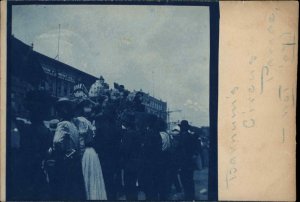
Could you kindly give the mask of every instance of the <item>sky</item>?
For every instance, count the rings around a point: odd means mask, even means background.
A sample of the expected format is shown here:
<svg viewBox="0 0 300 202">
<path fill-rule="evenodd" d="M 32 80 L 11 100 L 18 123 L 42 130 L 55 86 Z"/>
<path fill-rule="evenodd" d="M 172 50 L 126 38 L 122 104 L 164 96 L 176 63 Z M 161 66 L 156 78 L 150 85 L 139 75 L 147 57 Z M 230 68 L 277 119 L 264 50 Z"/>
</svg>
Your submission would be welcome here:
<svg viewBox="0 0 300 202">
<path fill-rule="evenodd" d="M 193 6 L 145 6 L 138 5 L 134 6 L 116 5 L 14 5 L 12 12 L 12 34 L 27 44 L 33 43 L 34 50 L 53 58 L 58 55 L 59 24 L 60 26 L 59 60 L 74 67 L 97 77 L 103 75 L 107 83 L 113 88 L 113 81 L 122 84 L 129 90 L 141 90 L 167 102 L 169 110 L 182 110 L 170 114 L 171 121 L 186 119 L 194 126 L 209 126 L 209 54 L 210 50 L 209 41 L 209 7 Z"/>
</svg>

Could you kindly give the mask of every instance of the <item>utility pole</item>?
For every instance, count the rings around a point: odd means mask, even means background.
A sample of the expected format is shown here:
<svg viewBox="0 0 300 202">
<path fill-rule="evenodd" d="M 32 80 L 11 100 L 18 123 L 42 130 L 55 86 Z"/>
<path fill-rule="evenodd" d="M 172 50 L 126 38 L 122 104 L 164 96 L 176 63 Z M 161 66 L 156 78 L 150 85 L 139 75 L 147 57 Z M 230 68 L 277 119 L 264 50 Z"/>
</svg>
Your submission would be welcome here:
<svg viewBox="0 0 300 202">
<path fill-rule="evenodd" d="M 170 128 L 170 114 L 173 113 L 178 112 L 182 112 L 182 110 L 181 109 L 177 109 L 175 110 L 170 110 L 166 111 L 167 115 L 167 124 L 169 130 Z"/>
<path fill-rule="evenodd" d="M 56 65 L 55 68 L 56 73 L 55 77 L 56 75 L 55 80 L 56 94 L 55 92 L 57 99 L 58 97 L 58 86 L 59 88 L 58 83 L 58 70 Z M 60 25 L 59 23 L 58 38 L 58 43 L 57 50 L 57 54 L 55 58 L 56 59 L 59 61 L 59 57 L 60 45 Z"/>
<path fill-rule="evenodd" d="M 152 95 L 154 98 L 154 84 L 155 86 L 154 79 L 154 71 L 152 69 Z"/>
<path fill-rule="evenodd" d="M 59 29 L 58 32 L 59 30 L 58 37 L 58 43 L 57 50 L 57 54 L 55 58 L 55 59 L 59 60 L 59 56 L 60 46 L 60 23 L 59 25 Z"/>
</svg>

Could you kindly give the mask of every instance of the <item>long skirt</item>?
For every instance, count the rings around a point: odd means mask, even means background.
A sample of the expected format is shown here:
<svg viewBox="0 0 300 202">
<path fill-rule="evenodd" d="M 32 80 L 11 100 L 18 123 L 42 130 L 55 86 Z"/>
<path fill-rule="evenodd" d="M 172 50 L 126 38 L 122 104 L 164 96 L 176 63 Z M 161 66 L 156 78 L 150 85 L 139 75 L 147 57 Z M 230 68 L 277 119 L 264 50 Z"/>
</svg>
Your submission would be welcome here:
<svg viewBox="0 0 300 202">
<path fill-rule="evenodd" d="M 82 172 L 80 158 L 78 157 L 74 157 L 76 158 L 66 159 L 58 158 L 56 161 L 55 170 L 54 168 L 54 173 L 51 185 L 53 192 L 53 200 L 74 201 L 74 200 L 79 201 L 84 200 L 86 199 L 85 192 L 84 181 Z"/>
<path fill-rule="evenodd" d="M 103 176 L 100 161 L 97 154 L 93 148 L 89 147 L 87 148 L 86 148 L 82 158 L 82 168 L 84 179 L 86 194 L 87 200 L 107 200 L 107 198 Z"/>
</svg>

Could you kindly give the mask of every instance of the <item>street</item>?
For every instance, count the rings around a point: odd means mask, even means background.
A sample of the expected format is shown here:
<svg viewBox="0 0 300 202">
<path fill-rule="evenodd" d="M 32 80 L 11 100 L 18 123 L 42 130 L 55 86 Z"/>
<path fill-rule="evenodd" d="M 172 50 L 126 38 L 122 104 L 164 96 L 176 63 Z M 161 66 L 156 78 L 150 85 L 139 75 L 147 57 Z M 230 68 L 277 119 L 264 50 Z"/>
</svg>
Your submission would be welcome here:
<svg viewBox="0 0 300 202">
<path fill-rule="evenodd" d="M 196 200 L 207 200 L 208 174 L 208 168 L 205 168 L 201 170 L 196 170 L 194 173 L 195 190 L 195 194 Z M 169 200 L 183 200 L 184 198 L 184 194 L 182 193 L 176 193 L 174 189 L 170 195 Z M 140 191 L 138 196 L 138 200 L 145 200 L 145 194 L 141 191 Z M 126 199 L 124 195 L 120 197 L 119 196 L 119 200 L 126 200 Z"/>
</svg>

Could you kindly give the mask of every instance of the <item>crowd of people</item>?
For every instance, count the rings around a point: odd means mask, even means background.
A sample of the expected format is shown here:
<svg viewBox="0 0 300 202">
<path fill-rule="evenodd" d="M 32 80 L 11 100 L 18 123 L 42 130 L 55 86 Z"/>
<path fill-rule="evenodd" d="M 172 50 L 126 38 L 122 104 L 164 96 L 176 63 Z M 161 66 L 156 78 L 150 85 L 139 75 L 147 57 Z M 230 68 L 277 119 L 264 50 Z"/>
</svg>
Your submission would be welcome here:
<svg viewBox="0 0 300 202">
<path fill-rule="evenodd" d="M 28 120 L 23 120 L 17 117 L 12 110 L 11 135 L 11 144 L 9 149 L 8 156 L 11 160 L 8 169 L 9 176 L 8 185 L 11 195 L 10 199 L 31 200 L 117 200 L 123 195 L 129 200 L 138 200 L 138 192 L 143 191 L 147 200 L 168 200 L 174 186 L 177 192 L 184 192 L 184 200 L 195 200 L 195 190 L 193 176 L 196 166 L 195 159 L 201 150 L 197 135 L 190 131 L 190 126 L 187 120 L 183 120 L 171 130 L 167 130 L 167 124 L 163 119 L 145 112 L 141 92 L 128 92 L 123 86 L 115 84 L 113 89 L 109 89 L 102 77 L 91 86 L 88 92 L 83 84 L 74 85 L 73 97 L 66 97 L 56 100 L 53 105 L 52 97 L 44 90 L 34 90 L 27 93 L 24 103 L 30 115 Z M 54 106 L 57 115 L 51 121 L 46 121 L 49 116 L 50 110 Z"/>
</svg>

